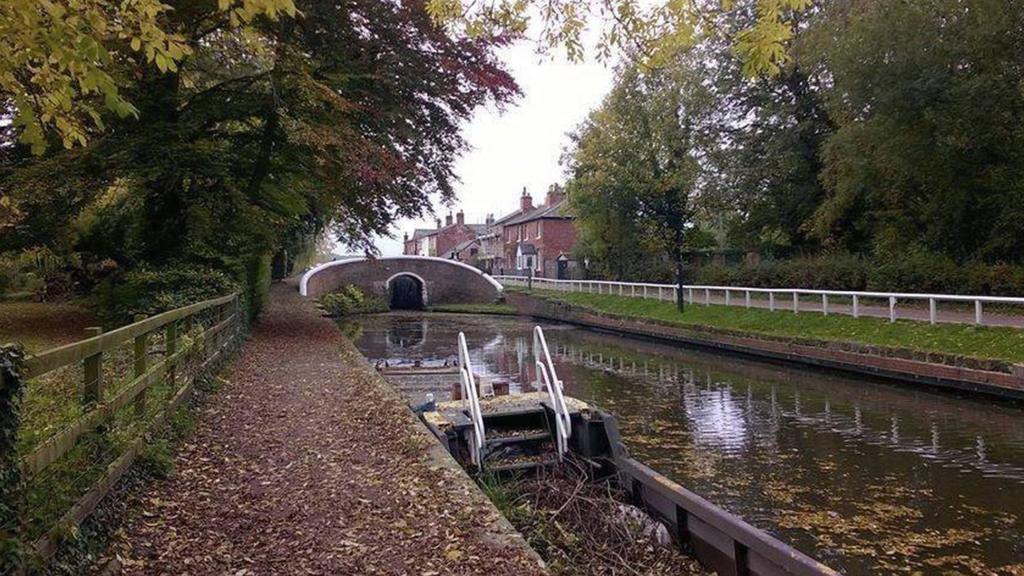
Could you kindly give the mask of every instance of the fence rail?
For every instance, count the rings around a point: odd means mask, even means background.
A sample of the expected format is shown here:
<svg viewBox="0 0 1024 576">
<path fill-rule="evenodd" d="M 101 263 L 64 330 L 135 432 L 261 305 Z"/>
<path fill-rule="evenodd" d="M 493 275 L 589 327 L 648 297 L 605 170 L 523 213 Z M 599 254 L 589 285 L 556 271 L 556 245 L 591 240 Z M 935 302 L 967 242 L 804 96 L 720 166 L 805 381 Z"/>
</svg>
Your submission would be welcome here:
<svg viewBox="0 0 1024 576">
<path fill-rule="evenodd" d="M 813 311 L 824 314 L 839 313 L 859 317 L 864 315 L 864 300 L 885 300 L 887 307 L 887 316 L 891 323 L 898 319 L 898 303 L 903 302 L 923 302 L 928 304 L 928 321 L 933 324 L 939 322 L 939 302 L 973 304 L 973 323 L 979 325 L 987 325 L 984 304 L 1024 306 L 1024 297 L 855 291 L 744 287 L 705 285 L 683 285 L 685 300 L 691 304 L 741 306 L 749 308 L 755 306 L 753 296 L 767 296 L 769 310 L 790 310 L 795 313 Z M 674 301 L 679 287 L 669 284 L 623 282 L 596 280 L 562 280 L 538 277 L 499 275 L 493 277 L 504 285 L 517 286 L 537 285 L 546 289 L 575 292 L 581 292 Z M 801 297 L 820 299 L 820 306 L 813 310 L 801 305 Z M 837 308 L 831 298 L 843 298 L 852 301 L 849 307 Z"/>
<path fill-rule="evenodd" d="M 194 383 L 243 333 L 242 311 L 238 294 L 231 294 L 149 317 L 137 317 L 135 323 L 104 333 L 98 328 L 89 328 L 85 339 L 24 358 L 19 376 L 28 397 L 35 387 L 57 390 L 79 390 L 76 398 L 59 397 L 52 400 L 78 406 L 69 422 L 62 420 L 60 429 L 32 445 L 19 447 L 15 457 L 27 494 L 33 489 L 33 482 L 85 443 L 91 443 L 86 452 L 101 454 L 90 446 L 118 444 L 118 448 L 107 453 L 107 458 L 92 456 L 85 466 L 102 471 L 91 476 L 59 518 L 46 520 L 48 527 L 40 531 L 37 518 L 29 522 L 32 510 L 20 510 L 17 526 L 8 526 L 24 541 L 34 542 L 35 551 L 44 560 L 52 556 L 62 536 L 85 520 L 147 445 L 149 433 L 164 423 L 191 393 Z M 153 402 L 158 386 L 163 394 L 159 402 Z M 159 356 L 159 361 L 151 363 L 150 356 Z M 66 380 L 70 378 L 78 379 L 77 386 Z"/>
</svg>

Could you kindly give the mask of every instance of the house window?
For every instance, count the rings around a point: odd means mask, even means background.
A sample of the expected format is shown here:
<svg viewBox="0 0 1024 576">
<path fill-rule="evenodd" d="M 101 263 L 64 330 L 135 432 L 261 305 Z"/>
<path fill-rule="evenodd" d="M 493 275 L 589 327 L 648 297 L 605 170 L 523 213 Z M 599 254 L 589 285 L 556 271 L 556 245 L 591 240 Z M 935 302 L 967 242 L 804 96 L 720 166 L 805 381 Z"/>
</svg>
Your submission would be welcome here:
<svg viewBox="0 0 1024 576">
<path fill-rule="evenodd" d="M 535 237 L 538 239 L 542 238 L 541 237 L 541 221 L 538 221 L 536 224 Z"/>
</svg>

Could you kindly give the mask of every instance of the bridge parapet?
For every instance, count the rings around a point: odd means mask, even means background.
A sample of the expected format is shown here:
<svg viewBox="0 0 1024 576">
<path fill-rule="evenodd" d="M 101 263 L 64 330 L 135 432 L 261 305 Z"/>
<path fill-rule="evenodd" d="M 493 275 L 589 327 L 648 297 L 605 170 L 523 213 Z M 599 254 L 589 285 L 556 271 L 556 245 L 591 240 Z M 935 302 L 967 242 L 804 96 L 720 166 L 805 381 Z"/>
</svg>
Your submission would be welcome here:
<svg viewBox="0 0 1024 576">
<path fill-rule="evenodd" d="M 423 303 L 427 305 L 458 303 L 487 303 L 500 300 L 503 290 L 501 284 L 488 275 L 475 268 L 461 262 L 433 257 L 411 256 L 397 256 L 372 259 L 360 258 L 334 261 L 317 266 L 304 274 L 300 283 L 300 295 L 317 298 L 348 284 L 356 285 L 367 292 L 388 297 L 389 288 L 396 279 L 406 277 L 416 280 L 421 287 Z"/>
</svg>

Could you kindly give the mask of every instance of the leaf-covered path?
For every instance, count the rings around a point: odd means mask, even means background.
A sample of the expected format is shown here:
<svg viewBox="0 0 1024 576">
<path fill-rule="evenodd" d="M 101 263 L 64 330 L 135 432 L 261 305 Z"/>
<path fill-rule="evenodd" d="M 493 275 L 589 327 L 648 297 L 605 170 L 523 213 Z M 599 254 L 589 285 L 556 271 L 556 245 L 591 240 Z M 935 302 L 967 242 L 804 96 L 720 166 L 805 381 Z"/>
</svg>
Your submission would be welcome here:
<svg viewBox="0 0 1024 576">
<path fill-rule="evenodd" d="M 520 538 L 505 524 L 489 501 L 447 460 L 401 400 L 373 370 L 333 324 L 295 293 L 293 285 L 278 284 L 260 322 L 226 376 L 227 383 L 204 406 L 196 430 L 176 458 L 174 473 L 139 496 L 139 513 L 129 521 L 116 546 L 125 574 L 538 574 L 543 572 Z"/>
</svg>

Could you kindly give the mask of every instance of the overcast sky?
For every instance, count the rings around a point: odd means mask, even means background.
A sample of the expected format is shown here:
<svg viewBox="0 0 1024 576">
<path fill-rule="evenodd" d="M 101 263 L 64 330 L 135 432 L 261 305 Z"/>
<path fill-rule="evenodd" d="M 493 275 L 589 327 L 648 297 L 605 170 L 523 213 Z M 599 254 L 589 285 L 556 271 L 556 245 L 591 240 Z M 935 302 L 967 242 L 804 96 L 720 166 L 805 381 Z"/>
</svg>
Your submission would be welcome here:
<svg viewBox="0 0 1024 576">
<path fill-rule="evenodd" d="M 471 148 L 456 164 L 456 174 L 462 180 L 455 186 L 458 194 L 457 205 L 465 210 L 467 223 L 483 222 L 487 213 L 504 214 L 516 209 L 521 190 L 525 186 L 533 195 L 535 204 L 540 204 L 549 184 L 565 180 L 558 160 L 568 141 L 567 135 L 596 106 L 612 86 L 612 68 L 599 63 L 571 64 L 559 58 L 537 56 L 531 43 L 524 43 L 502 50 L 502 56 L 522 90 L 523 96 L 502 113 L 491 107 L 478 110 L 472 121 L 464 127 L 464 135 Z M 377 247 L 384 256 L 402 254 L 401 235 L 415 227 L 433 227 L 432 217 L 419 221 L 402 221 L 392 230 L 394 238 L 378 238 Z M 436 214 L 443 219 L 448 210 L 435 201 Z"/>
</svg>

